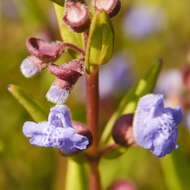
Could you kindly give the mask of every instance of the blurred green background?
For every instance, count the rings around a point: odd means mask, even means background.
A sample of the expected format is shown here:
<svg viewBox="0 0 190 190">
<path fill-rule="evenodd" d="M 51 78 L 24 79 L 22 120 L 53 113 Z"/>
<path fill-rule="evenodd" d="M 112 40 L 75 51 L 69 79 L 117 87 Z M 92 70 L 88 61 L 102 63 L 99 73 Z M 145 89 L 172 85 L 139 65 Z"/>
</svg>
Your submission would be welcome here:
<svg viewBox="0 0 190 190">
<path fill-rule="evenodd" d="M 45 99 L 45 95 L 53 80 L 53 78 L 45 71 L 39 75 L 31 79 L 24 78 L 20 71 L 20 65 L 22 61 L 28 54 L 25 45 L 26 37 L 33 36 L 38 36 L 47 39 L 53 40 L 60 39 L 53 7 L 50 1 L 46 0 L 0 0 L 0 189 L 13 190 L 46 190 L 50 189 L 59 190 L 64 190 L 64 179 L 66 168 L 66 159 L 61 158 L 54 150 L 31 146 L 22 133 L 22 126 L 25 120 L 32 120 L 24 109 L 7 90 L 8 84 L 12 83 L 21 86 L 27 92 L 36 98 L 47 104 L 47 110 L 50 106 Z M 121 13 L 113 20 L 114 27 L 117 28 L 115 42 L 115 52 L 122 52 L 131 58 L 132 62 L 132 67 L 136 78 L 142 75 L 150 63 L 161 57 L 164 61 L 164 69 L 173 68 L 180 68 L 186 61 L 187 51 L 190 44 L 190 1 L 188 0 L 123 0 Z M 160 164 L 160 160 L 155 157 L 151 153 L 140 148 L 135 148 L 129 150 L 126 154 L 115 160 L 102 160 L 101 165 L 101 172 L 103 185 L 106 189 L 113 180 L 120 178 L 128 179 L 134 182 L 140 190 L 164 190 L 168 189 L 165 171 Z M 132 39 L 123 31 L 124 19 L 128 11 L 136 4 L 140 4 L 145 3 L 152 6 L 161 8 L 164 13 L 166 21 L 163 29 L 142 39 Z M 76 100 L 76 94 L 81 92 L 74 92 L 69 99 L 68 104 L 72 111 L 72 116 L 76 120 L 85 122 L 85 107 L 82 102 Z M 181 126 L 180 131 L 179 145 L 188 166 L 190 160 L 190 148 L 189 131 Z M 116 107 L 120 98 L 120 96 L 113 99 L 111 107 Z M 103 118 L 102 120 L 103 124 L 108 118 Z M 185 177 L 190 177 L 190 173 Z M 179 167 L 185 167 L 185 164 Z"/>
</svg>

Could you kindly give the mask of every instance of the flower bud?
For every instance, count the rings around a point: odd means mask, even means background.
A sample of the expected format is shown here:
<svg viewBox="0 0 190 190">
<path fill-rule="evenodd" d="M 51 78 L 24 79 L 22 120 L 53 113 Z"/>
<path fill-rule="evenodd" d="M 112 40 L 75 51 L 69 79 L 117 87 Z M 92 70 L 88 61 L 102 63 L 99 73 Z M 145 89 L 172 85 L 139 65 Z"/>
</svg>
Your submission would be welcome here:
<svg viewBox="0 0 190 190">
<path fill-rule="evenodd" d="M 190 90 L 190 64 L 186 64 L 182 69 L 181 73 L 182 75 L 182 80 L 185 87 L 189 92 Z"/>
<path fill-rule="evenodd" d="M 117 144 L 124 146 L 131 146 L 136 144 L 134 137 L 133 130 L 132 121 L 133 123 L 133 114 L 128 114 L 120 117 L 116 122 L 113 128 L 112 134 L 113 136 L 113 138 Z"/>
<path fill-rule="evenodd" d="M 59 78 L 64 80 L 68 81 L 73 84 L 78 80 L 78 78 L 84 74 L 83 61 L 80 59 L 76 59 L 66 64 L 62 65 L 50 64 L 48 66 L 49 72 Z"/>
<path fill-rule="evenodd" d="M 41 60 L 34 56 L 27 56 L 29 57 L 25 58 L 21 64 L 20 68 L 23 75 L 27 78 L 29 78 L 37 74 L 38 73 L 47 66 L 46 64 L 41 61 Z"/>
<path fill-rule="evenodd" d="M 46 97 L 49 101 L 57 104 L 61 104 L 65 102 L 69 95 L 71 91 L 72 87 L 77 81 L 80 76 L 84 73 L 82 61 L 82 59 L 76 59 L 67 64 L 61 65 L 49 64 L 48 66 L 49 72 L 57 77 L 53 84 L 49 90 L 46 96 Z"/>
<path fill-rule="evenodd" d="M 137 190 L 135 186 L 132 182 L 130 182 L 127 180 L 119 180 L 115 182 L 107 189 L 110 190 Z"/>
<path fill-rule="evenodd" d="M 72 86 L 69 82 L 61 79 L 57 78 L 53 83 L 49 90 L 48 91 L 46 95 L 47 100 L 53 103 L 58 104 L 63 104 L 67 99 L 70 93 Z"/>
<path fill-rule="evenodd" d="M 33 38 L 29 38 L 26 43 L 27 48 L 30 53 L 35 56 L 42 60 L 42 61 L 46 63 L 55 61 L 62 53 L 63 52 L 62 43 L 60 42 L 54 42 L 50 43 L 45 41 L 44 40 L 32 37 Z"/>
<path fill-rule="evenodd" d="M 110 17 L 114 17 L 115 16 L 119 13 L 121 6 L 121 1 L 119 0 L 94 0 L 94 6 L 95 10 L 100 11 L 105 10 Z"/>
<path fill-rule="evenodd" d="M 71 0 L 66 2 L 66 8 L 65 13 L 63 19 L 64 23 L 70 27 L 74 32 L 79 32 L 77 33 L 83 32 L 87 29 L 88 29 L 90 25 L 89 12 L 88 8 L 84 3 L 73 1 L 75 0 Z"/>
<path fill-rule="evenodd" d="M 72 120 L 72 125 L 75 130 L 77 134 L 79 134 L 83 136 L 86 136 L 88 138 L 89 142 L 88 147 L 92 144 L 93 138 L 91 133 L 89 129 L 83 124 L 79 122 L 73 121 Z"/>
</svg>

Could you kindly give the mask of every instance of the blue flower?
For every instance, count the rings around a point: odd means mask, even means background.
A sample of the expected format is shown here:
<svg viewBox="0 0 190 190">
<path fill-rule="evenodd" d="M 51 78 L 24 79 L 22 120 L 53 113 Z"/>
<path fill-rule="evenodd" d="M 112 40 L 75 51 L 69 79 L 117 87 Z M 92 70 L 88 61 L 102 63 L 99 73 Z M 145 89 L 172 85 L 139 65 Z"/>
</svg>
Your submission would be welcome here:
<svg viewBox="0 0 190 190">
<path fill-rule="evenodd" d="M 156 32 L 157 32 L 161 31 L 164 27 L 166 23 L 166 17 L 162 9 L 152 7 L 146 4 L 138 4 L 131 8 L 131 9 L 126 15 L 126 16 L 124 19 L 124 30 L 131 38 L 136 39 L 141 39 L 150 35 Z"/>
<path fill-rule="evenodd" d="M 32 122 L 25 122 L 23 128 L 23 132 L 25 136 L 31 138 L 30 141 L 31 144 L 36 146 L 57 148 L 63 151 L 68 153 L 71 152 L 75 152 L 78 150 L 82 150 L 86 149 L 89 142 L 88 138 L 82 135 L 77 134 L 75 130 L 72 126 L 69 109 L 64 105 L 58 105 L 52 108 L 51 108 L 48 120 L 47 122 L 42 122 L 38 123 Z"/>
<path fill-rule="evenodd" d="M 163 95 L 148 94 L 140 99 L 134 118 L 133 127 L 135 139 L 139 145 L 147 149 L 151 149 L 151 152 L 158 157 L 162 157 L 174 150 L 178 148 L 178 145 L 176 145 L 176 141 L 178 136 L 178 130 L 177 125 L 182 121 L 183 117 L 183 113 L 181 107 L 177 107 L 176 109 L 168 108 L 164 108 Z"/>
<path fill-rule="evenodd" d="M 60 104 L 62 104 L 68 99 L 70 92 L 71 89 L 66 88 L 62 88 L 53 84 L 48 91 L 46 95 L 47 100 L 53 103 Z"/>
</svg>

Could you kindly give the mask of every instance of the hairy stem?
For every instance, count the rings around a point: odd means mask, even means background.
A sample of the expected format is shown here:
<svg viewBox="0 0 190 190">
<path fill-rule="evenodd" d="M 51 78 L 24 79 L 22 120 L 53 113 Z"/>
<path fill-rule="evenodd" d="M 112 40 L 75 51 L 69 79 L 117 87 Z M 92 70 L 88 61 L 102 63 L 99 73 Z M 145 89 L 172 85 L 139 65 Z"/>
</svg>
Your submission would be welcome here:
<svg viewBox="0 0 190 190">
<path fill-rule="evenodd" d="M 94 66 L 93 70 L 92 71 L 90 75 L 86 74 L 87 95 L 87 125 L 91 132 L 93 137 L 93 143 L 89 149 L 88 152 L 88 156 L 90 157 L 89 162 L 90 167 L 89 174 L 89 180 L 90 190 L 101 190 L 100 176 L 99 174 L 98 165 L 99 161 L 98 156 L 99 136 L 99 86 L 98 88 L 99 82 L 99 70 L 98 66 Z"/>
</svg>

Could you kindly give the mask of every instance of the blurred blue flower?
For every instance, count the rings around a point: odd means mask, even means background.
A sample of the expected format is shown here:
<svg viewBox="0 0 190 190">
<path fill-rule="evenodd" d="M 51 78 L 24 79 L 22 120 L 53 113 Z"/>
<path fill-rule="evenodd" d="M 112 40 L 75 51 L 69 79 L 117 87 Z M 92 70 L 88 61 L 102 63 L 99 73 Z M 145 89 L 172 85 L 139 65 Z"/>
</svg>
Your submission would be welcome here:
<svg viewBox="0 0 190 190">
<path fill-rule="evenodd" d="M 129 11 L 125 16 L 123 25 L 124 27 L 124 31 L 131 37 L 135 39 L 140 39 L 145 37 L 149 35 L 162 30 L 166 23 L 166 17 L 162 9 L 156 8 L 153 7 L 147 4 L 138 4 L 133 7 Z"/>
<path fill-rule="evenodd" d="M 176 69 L 172 69 L 162 72 L 157 82 L 156 88 L 156 92 L 161 93 L 167 96 L 171 94 L 177 94 L 182 91 L 181 90 L 183 85 L 182 83 L 182 79 L 180 71 Z"/>
<path fill-rule="evenodd" d="M 163 95 L 148 94 L 140 99 L 134 118 L 133 126 L 134 128 L 134 135 L 136 140 L 138 144 L 146 149 L 151 149 L 151 152 L 158 157 L 162 157 L 169 153 L 173 150 L 177 149 L 176 141 L 178 136 L 178 130 L 177 125 L 182 121 L 183 117 L 183 113 L 181 107 L 177 107 L 176 109 L 168 108 L 164 108 Z"/>
<path fill-rule="evenodd" d="M 25 122 L 23 128 L 23 132 L 25 136 L 31 138 L 30 141 L 31 144 L 36 146 L 57 148 L 67 153 L 71 152 L 75 152 L 78 150 L 82 150 L 86 149 L 89 142 L 88 138 L 84 136 L 77 134 L 72 126 L 69 109 L 64 105 L 58 105 L 52 108 L 51 108 L 48 120 L 47 122 L 42 122 L 38 123 L 32 122 Z"/>
<path fill-rule="evenodd" d="M 99 85 L 100 85 L 100 95 L 102 98 L 107 97 L 111 95 L 115 95 L 116 93 L 120 93 L 128 89 L 132 86 L 134 79 L 134 78 L 131 67 L 130 61 L 126 58 L 124 57 L 122 53 L 118 53 L 110 60 L 108 64 L 103 65 L 100 71 L 100 81 L 101 81 Z"/>
<path fill-rule="evenodd" d="M 122 53 L 116 53 L 109 62 L 101 67 L 99 75 L 99 80 L 101 81 L 99 84 L 99 88 L 100 98 L 102 99 L 112 96 L 110 97 L 115 96 L 125 91 L 131 87 L 134 82 L 135 77 L 134 77 L 132 69 L 130 60 L 126 58 L 125 57 Z M 79 80 L 78 85 L 75 86 L 73 95 L 74 94 L 75 94 L 77 101 L 84 102 L 86 102 L 86 89 L 85 82 L 84 78 L 81 77 Z"/>
</svg>

